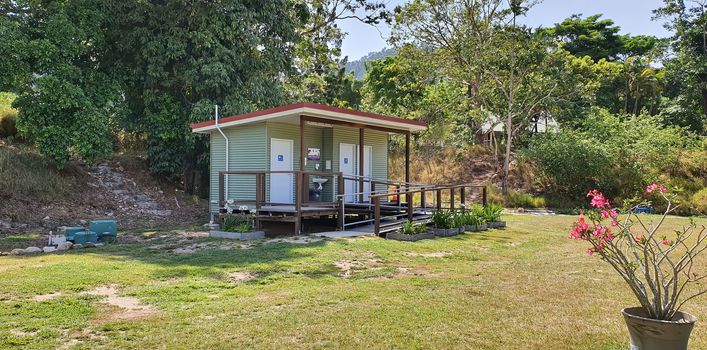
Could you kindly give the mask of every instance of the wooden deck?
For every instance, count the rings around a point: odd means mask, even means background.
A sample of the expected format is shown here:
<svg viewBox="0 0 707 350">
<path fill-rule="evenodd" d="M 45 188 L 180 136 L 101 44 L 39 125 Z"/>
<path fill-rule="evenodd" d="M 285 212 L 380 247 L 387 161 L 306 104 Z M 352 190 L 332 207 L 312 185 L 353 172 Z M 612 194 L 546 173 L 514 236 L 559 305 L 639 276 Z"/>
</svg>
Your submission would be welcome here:
<svg viewBox="0 0 707 350">
<path fill-rule="evenodd" d="M 479 190 L 484 206 L 486 202 L 486 187 L 468 184 L 440 186 L 428 185 L 416 185 L 405 182 L 396 182 L 388 180 L 379 180 L 354 176 L 348 177 L 340 173 L 330 173 L 295 171 L 253 171 L 245 172 L 229 171 L 219 173 L 219 187 L 220 209 L 227 205 L 223 187 L 225 174 L 254 176 L 256 180 L 255 199 L 229 199 L 229 205 L 246 205 L 251 209 L 255 209 L 256 226 L 261 227 L 262 222 L 293 222 L 295 234 L 301 234 L 303 219 L 324 218 L 336 219 L 336 229 L 341 232 L 357 227 L 366 227 L 365 231 L 372 230 L 377 236 L 397 229 L 405 222 L 428 223 L 434 211 L 445 209 L 455 210 L 466 206 L 470 188 Z M 275 173 L 293 173 L 295 189 L 294 204 L 266 202 L 266 175 Z M 309 202 L 309 180 L 310 176 L 325 177 L 332 177 L 337 185 L 333 201 Z M 344 193 L 344 180 L 360 182 L 358 188 L 362 190 L 364 181 L 370 185 L 370 192 Z M 358 201 L 350 204 L 343 200 L 353 195 Z M 219 216 L 228 215 L 222 208 Z M 366 196 L 371 201 L 363 201 Z"/>
</svg>

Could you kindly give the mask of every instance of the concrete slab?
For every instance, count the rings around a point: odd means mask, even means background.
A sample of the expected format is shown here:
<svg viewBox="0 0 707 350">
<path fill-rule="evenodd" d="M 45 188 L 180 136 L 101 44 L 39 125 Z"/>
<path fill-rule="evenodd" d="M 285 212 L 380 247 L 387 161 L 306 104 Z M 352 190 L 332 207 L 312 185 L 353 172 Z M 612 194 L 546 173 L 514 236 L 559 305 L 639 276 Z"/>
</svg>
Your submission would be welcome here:
<svg viewBox="0 0 707 350">
<path fill-rule="evenodd" d="M 322 232 L 310 234 L 313 236 L 331 238 L 350 238 L 362 236 L 371 236 L 375 234 L 371 231 L 372 232 L 362 231 L 354 231 L 348 230 L 350 231 L 336 231 Z"/>
</svg>

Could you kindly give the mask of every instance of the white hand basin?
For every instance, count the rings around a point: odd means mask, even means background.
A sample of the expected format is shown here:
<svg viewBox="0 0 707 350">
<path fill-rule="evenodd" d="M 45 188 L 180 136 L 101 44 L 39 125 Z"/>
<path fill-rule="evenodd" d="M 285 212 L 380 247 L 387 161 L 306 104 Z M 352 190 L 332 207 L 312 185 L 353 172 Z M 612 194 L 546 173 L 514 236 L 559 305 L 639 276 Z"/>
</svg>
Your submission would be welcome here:
<svg viewBox="0 0 707 350">
<path fill-rule="evenodd" d="M 318 190 L 322 190 L 322 185 L 328 181 L 328 179 L 324 178 L 315 178 L 311 181 L 317 184 L 317 188 Z"/>
</svg>

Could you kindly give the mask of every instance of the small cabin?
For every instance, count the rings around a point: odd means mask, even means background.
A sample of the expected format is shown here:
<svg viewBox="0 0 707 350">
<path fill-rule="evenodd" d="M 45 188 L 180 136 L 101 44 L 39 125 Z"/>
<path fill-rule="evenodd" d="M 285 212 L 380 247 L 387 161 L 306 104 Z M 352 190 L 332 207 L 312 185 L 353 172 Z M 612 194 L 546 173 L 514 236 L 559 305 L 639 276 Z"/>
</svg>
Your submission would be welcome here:
<svg viewBox="0 0 707 350">
<path fill-rule="evenodd" d="M 372 223 L 376 204 L 386 209 L 405 212 L 405 205 L 395 193 L 414 187 L 410 182 L 410 149 L 411 135 L 426 130 L 428 126 L 424 122 L 311 103 L 304 102 L 248 113 L 220 118 L 191 125 L 193 133 L 209 134 L 210 140 L 210 210 L 214 218 L 236 208 L 247 208 L 255 213 L 257 225 L 269 221 L 293 222 L 296 235 L 302 233 L 302 220 L 331 218 L 340 231 L 352 223 L 346 219 L 352 216 L 362 219 L 356 223 Z M 406 142 L 404 179 L 389 179 L 388 158 L 388 138 L 395 133 L 404 135 Z"/>
</svg>

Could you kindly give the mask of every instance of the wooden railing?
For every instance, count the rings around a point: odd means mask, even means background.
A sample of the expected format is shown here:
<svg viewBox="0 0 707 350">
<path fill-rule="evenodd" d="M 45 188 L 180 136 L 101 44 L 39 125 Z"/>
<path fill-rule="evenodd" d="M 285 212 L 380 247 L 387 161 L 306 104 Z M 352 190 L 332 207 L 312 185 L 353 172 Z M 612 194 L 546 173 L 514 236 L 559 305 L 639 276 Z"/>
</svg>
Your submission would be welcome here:
<svg viewBox="0 0 707 350">
<path fill-rule="evenodd" d="M 332 178 L 331 184 L 337 183 L 337 193 L 343 193 L 343 174 L 340 172 L 320 172 L 298 171 L 221 171 L 219 174 L 219 207 L 222 208 L 226 203 L 226 195 L 224 191 L 226 179 L 226 175 L 243 176 L 250 176 L 255 177 L 255 199 L 247 199 L 229 198 L 240 204 L 253 204 L 257 210 L 266 205 L 294 205 L 297 212 L 301 211 L 301 206 L 335 205 L 337 204 L 335 191 L 332 187 L 332 201 L 312 202 L 309 201 L 309 181 L 310 177 L 314 176 L 326 178 Z M 266 191 L 267 175 L 273 174 L 292 174 L 294 183 L 294 199 L 293 203 L 278 203 L 266 200 L 267 196 Z"/>
<path fill-rule="evenodd" d="M 467 189 L 475 188 L 480 189 L 482 198 L 481 202 L 485 207 L 487 204 L 487 190 L 486 186 L 467 184 L 460 185 L 436 186 L 429 188 L 413 188 L 396 191 L 399 200 L 405 195 L 407 216 L 408 221 L 412 223 L 415 209 L 414 204 L 414 199 L 415 195 L 419 195 L 420 199 L 420 206 L 418 209 L 427 209 L 427 194 L 431 192 L 435 195 L 434 205 L 431 209 L 441 210 L 444 208 L 443 197 L 444 192 L 449 192 L 449 200 L 447 208 L 451 210 L 457 209 L 456 204 L 456 193 L 459 192 L 460 198 L 460 204 L 465 205 L 467 202 Z M 374 230 L 375 234 L 379 235 L 381 231 L 381 198 L 386 198 L 392 194 L 389 193 L 371 195 L 372 206 L 373 204 Z"/>
</svg>

